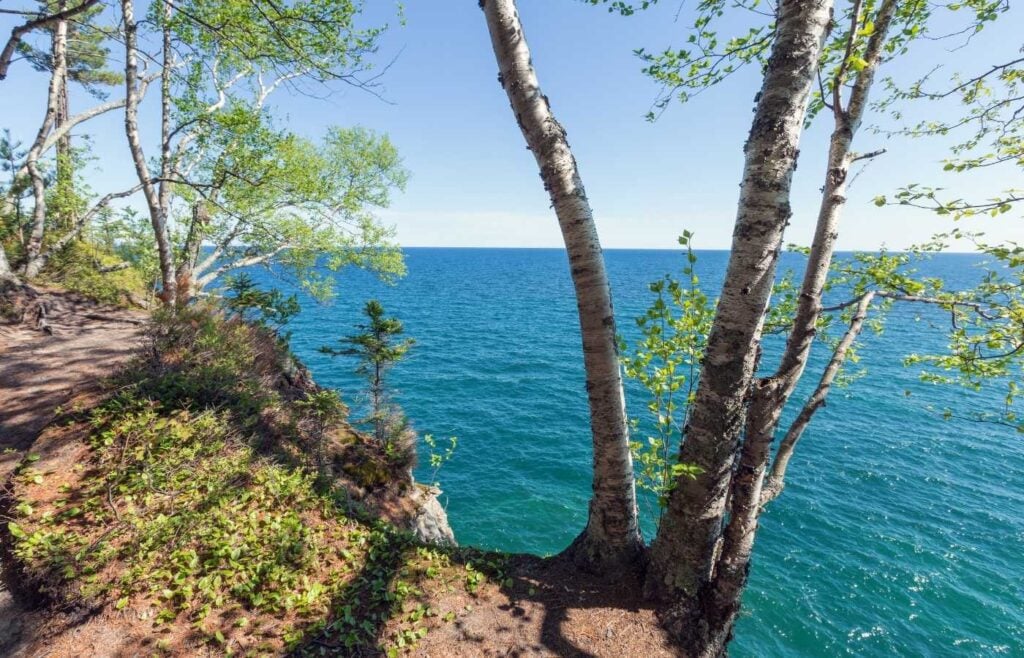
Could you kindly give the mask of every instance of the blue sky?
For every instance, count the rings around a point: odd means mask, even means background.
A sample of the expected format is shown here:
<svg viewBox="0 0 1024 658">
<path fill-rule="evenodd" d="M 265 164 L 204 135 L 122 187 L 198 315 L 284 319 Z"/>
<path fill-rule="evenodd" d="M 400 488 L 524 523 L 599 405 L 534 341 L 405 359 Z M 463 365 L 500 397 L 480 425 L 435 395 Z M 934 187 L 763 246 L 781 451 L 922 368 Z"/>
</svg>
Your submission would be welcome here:
<svg viewBox="0 0 1024 658">
<path fill-rule="evenodd" d="M 658 90 L 642 73 L 632 50 L 641 46 L 653 50 L 683 42 L 693 0 L 680 5 L 674 0 L 627 19 L 574 0 L 519 0 L 520 10 L 541 82 L 573 145 L 606 247 L 672 248 L 683 228 L 695 231 L 698 248 L 726 248 L 730 241 L 742 164 L 742 150 L 759 81 L 758 70 L 744 71 L 685 105 L 675 104 L 654 124 L 643 118 Z M 496 79 L 496 68 L 482 15 L 474 0 L 412 0 L 406 4 L 406 26 L 395 25 L 385 36 L 377 63 L 394 62 L 381 80 L 385 102 L 360 90 L 339 88 L 325 98 L 279 95 L 274 106 L 288 127 L 314 137 L 330 125 L 362 125 L 391 134 L 413 175 L 407 188 L 380 217 L 398 227 L 400 241 L 407 246 L 560 246 L 560 234 L 535 168 Z M 950 226 L 929 213 L 901 208 L 876 208 L 869 200 L 913 181 L 945 186 L 958 195 L 980 196 L 1019 184 L 1020 170 L 987 171 L 983 177 L 942 175 L 940 162 L 946 145 L 941 140 L 890 139 L 862 130 L 856 150 L 886 147 L 890 152 L 870 164 L 854 182 L 839 244 L 844 249 L 903 248 Z M 955 53 L 948 51 L 955 43 L 920 42 L 909 57 L 883 71 L 906 80 L 940 62 L 952 62 L 944 71 L 974 71 L 1013 56 L 1019 46 L 1020 9 Z M 794 216 L 786 240 L 805 244 L 811 238 L 830 124 L 819 121 L 804 137 L 794 191 Z M 0 115 L 18 138 L 30 143 L 45 103 L 45 77 L 16 62 L 7 81 L 0 83 Z M 97 172 L 95 190 L 101 193 L 130 185 L 134 175 L 123 139 L 121 114 L 114 113 L 92 123 Z M 1000 239 L 1024 239 L 1024 227 L 1017 212 L 977 227 Z M 369 1 L 368 20 L 394 20 L 393 3 Z M 152 133 L 156 94 L 148 97 L 143 118 Z M 90 100 L 78 92 L 73 98 L 73 111 L 86 108 Z M 917 104 L 910 114 L 936 111 L 933 105 Z M 725 33 L 742 21 L 725 21 Z"/>
</svg>

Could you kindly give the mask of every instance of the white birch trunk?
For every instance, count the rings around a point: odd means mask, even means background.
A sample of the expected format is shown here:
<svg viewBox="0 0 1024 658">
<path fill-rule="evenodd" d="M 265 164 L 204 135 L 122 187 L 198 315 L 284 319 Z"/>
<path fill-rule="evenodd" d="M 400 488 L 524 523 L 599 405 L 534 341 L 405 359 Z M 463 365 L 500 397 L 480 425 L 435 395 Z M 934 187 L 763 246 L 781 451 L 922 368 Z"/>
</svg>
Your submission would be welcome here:
<svg viewBox="0 0 1024 658">
<path fill-rule="evenodd" d="M 6 251 L 1 243 L 0 246 L 0 280 L 4 280 L 18 282 L 18 278 L 12 270 L 7 257 Z"/>
<path fill-rule="evenodd" d="M 540 88 L 514 0 L 484 0 L 480 4 L 484 11 L 500 73 L 499 79 L 509 98 L 514 115 L 535 158 L 559 222 L 568 255 L 577 301 L 582 338 L 593 445 L 593 492 L 586 529 L 569 550 L 579 565 L 593 569 L 633 563 L 643 550 L 638 525 L 632 460 L 628 444 L 628 429 L 610 289 L 593 215 L 565 131 L 555 118 Z"/>
<path fill-rule="evenodd" d="M 868 292 L 860 298 L 847 330 L 837 346 L 816 388 L 804 405 L 783 439 L 772 463 L 771 473 L 764 485 L 761 497 L 762 506 L 777 497 L 784 487 L 786 470 L 798 442 L 814 414 L 820 407 L 824 406 L 832 385 L 844 363 L 849 349 L 861 332 L 871 303 L 876 293 Z"/>
<path fill-rule="evenodd" d="M 896 0 L 885 0 L 875 16 L 875 30 L 869 40 L 865 55 L 866 65 L 856 75 L 848 106 L 844 109 L 841 91 L 845 81 L 846 65 L 842 65 L 834 80 L 833 109 L 835 125 L 830 144 L 826 177 L 813 241 L 793 325 L 778 371 L 771 376 L 757 381 L 751 392 L 740 462 L 731 487 L 731 515 L 725 534 L 713 588 L 704 607 L 713 609 L 717 617 L 734 618 L 739 608 L 739 599 L 746 582 L 762 505 L 782 489 L 782 477 L 797 440 L 816 409 L 821 405 L 850 345 L 860 330 L 871 296 L 867 296 L 828 368 L 818 390 L 822 397 L 806 406 L 801 414 L 803 426 L 784 440 L 777 458 L 784 463 L 768 494 L 764 487 L 771 446 L 783 410 L 803 374 L 816 334 L 816 326 L 821 313 L 821 299 L 828 275 L 846 197 L 849 168 L 855 156 L 851 152 L 852 141 L 861 123 L 875 72 L 880 64 L 883 46 L 896 9 Z M 859 3 L 854 4 L 847 53 L 851 52 L 860 20 Z"/>
<path fill-rule="evenodd" d="M 39 161 L 47 137 L 54 125 L 58 114 L 63 82 L 66 78 L 66 62 L 67 22 L 63 20 L 56 23 L 52 40 L 52 54 L 53 64 L 47 96 L 47 104 L 45 117 L 35 140 L 26 157 L 26 168 L 32 184 L 34 203 L 31 232 L 26 247 L 26 264 L 36 258 L 41 250 L 46 228 L 47 211 L 45 182 L 39 167 Z"/>
<path fill-rule="evenodd" d="M 172 307 L 176 301 L 176 288 L 175 271 L 168 227 L 166 209 L 161 206 L 161 198 L 152 180 L 141 144 L 138 126 L 139 83 L 138 78 L 137 25 L 134 18 L 134 0 L 121 0 L 125 33 L 125 73 L 126 91 L 125 114 L 125 132 L 136 170 L 147 203 L 160 263 L 163 302 Z M 162 143 L 161 154 L 165 150 L 163 145 L 169 135 L 162 129 L 161 139 Z M 169 75 L 170 62 L 163 61 L 164 75 Z"/>
<path fill-rule="evenodd" d="M 703 602 L 713 575 L 740 438 L 746 419 L 746 405 L 759 355 L 762 326 L 773 283 L 784 231 L 790 216 L 790 189 L 806 108 L 832 12 L 832 0 L 788 0 L 781 3 L 775 39 L 745 151 L 744 175 L 728 269 L 708 342 L 696 397 L 680 454 L 682 463 L 698 465 L 703 471 L 694 478 L 683 476 L 676 483 L 652 549 L 651 562 L 646 585 L 647 593 L 665 603 L 662 619 L 688 656 L 715 656 L 724 652 L 732 620 L 705 613 Z"/>
<path fill-rule="evenodd" d="M 141 189 L 141 185 L 137 185 L 130 189 L 120 192 L 107 194 L 98 201 L 85 214 L 75 218 L 74 224 L 59 239 L 55 240 L 43 251 L 25 264 L 25 276 L 30 279 L 36 276 L 46 264 L 53 254 L 57 253 L 75 239 L 94 218 L 115 199 L 124 198 L 130 196 Z"/>
<path fill-rule="evenodd" d="M 884 0 L 874 20 L 875 30 L 869 40 L 864 59 L 865 66 L 856 76 L 848 105 L 844 110 L 839 94 L 835 94 L 833 104 L 835 124 L 830 143 L 827 168 L 815 231 L 801 288 L 796 315 L 776 377 L 782 380 L 780 408 L 797 384 L 805 366 L 816 334 L 816 325 L 821 312 L 821 298 L 829 272 L 842 213 L 845 206 L 850 166 L 856 156 L 851 151 L 853 140 L 861 124 L 875 73 L 881 61 L 883 46 L 896 9 L 897 0 Z M 836 89 L 841 88 L 843 75 L 836 82 Z"/>
</svg>

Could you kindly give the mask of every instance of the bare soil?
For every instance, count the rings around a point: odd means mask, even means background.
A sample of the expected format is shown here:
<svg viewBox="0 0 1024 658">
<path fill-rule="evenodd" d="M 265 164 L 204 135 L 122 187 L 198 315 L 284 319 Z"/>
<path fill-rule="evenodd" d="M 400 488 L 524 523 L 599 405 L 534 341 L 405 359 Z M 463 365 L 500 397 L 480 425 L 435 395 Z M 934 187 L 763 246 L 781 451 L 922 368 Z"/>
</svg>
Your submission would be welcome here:
<svg viewBox="0 0 1024 658">
<path fill-rule="evenodd" d="M 450 574 L 420 583 L 422 590 L 408 606 L 377 627 L 382 645 L 394 646 L 394 637 L 408 626 L 413 604 L 427 606 L 434 612 L 415 624 L 427 628 L 426 635 L 398 655 L 431 657 L 526 656 L 621 657 L 659 658 L 677 655 L 667 642 L 653 611 L 639 596 L 640 574 L 620 574 L 617 583 L 578 572 L 570 561 L 511 555 L 503 582 L 485 581 L 472 593 L 464 586 L 465 570 L 454 564 Z M 77 404 L 87 401 L 102 381 L 142 347 L 143 313 L 100 307 L 76 296 L 44 290 L 25 307 L 41 302 L 47 306 L 46 320 L 53 333 L 38 330 L 31 312 L 28 324 L 0 325 L 0 458 L 0 498 L 11 491 L 10 474 L 27 451 L 41 455 L 37 467 L 59 476 L 85 457 L 86 447 L 67 427 L 51 424 L 57 409 L 74 398 Z M 267 647 L 213 646 L 197 637 L 186 624 L 155 631 L 151 611 L 133 606 L 121 610 L 74 600 L 48 601 L 22 592 L 16 600 L 0 584 L 0 657 L 107 657 L 161 655 L 185 656 L 222 654 L 229 650 L 238 655 L 262 655 Z M 328 655 L 353 655 L 342 647 L 311 640 Z M 8 562 L 3 582 L 18 584 L 18 575 Z"/>
<path fill-rule="evenodd" d="M 7 489 L 8 478 L 41 431 L 54 417 L 55 411 L 73 397 L 97 389 L 100 381 L 130 357 L 141 345 L 141 326 L 146 317 L 144 313 L 99 305 L 78 295 L 52 290 L 22 289 L 3 292 L 5 308 L 19 311 L 8 324 L 0 324 L 0 498 Z M 5 577 L 0 583 L 0 656 L 20 655 L 19 647 L 26 647 L 35 625 L 45 617 L 42 610 L 32 612 L 33 601 L 16 600 L 7 589 Z M 44 309 L 44 323 L 37 322 L 38 308 Z M 0 571 L 6 566 L 0 561 Z"/>
</svg>

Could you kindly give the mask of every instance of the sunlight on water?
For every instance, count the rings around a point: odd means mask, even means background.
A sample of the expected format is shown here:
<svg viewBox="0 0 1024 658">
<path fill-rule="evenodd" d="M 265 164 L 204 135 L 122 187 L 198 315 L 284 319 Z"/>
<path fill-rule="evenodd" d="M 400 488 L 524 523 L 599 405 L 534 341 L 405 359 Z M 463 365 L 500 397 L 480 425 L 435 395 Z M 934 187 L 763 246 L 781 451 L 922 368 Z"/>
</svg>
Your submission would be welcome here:
<svg viewBox="0 0 1024 658">
<path fill-rule="evenodd" d="M 736 656 L 1024 655 L 1024 438 L 1003 428 L 960 421 L 943 422 L 925 407 L 993 405 L 991 397 L 925 384 L 900 364 L 905 351 L 942 348 L 941 318 L 916 319 L 910 311 L 894 315 L 884 335 L 868 337 L 863 354 L 869 376 L 835 393 L 807 432 L 794 459 L 785 493 L 764 515 L 750 583 L 732 654 Z M 328 307 L 305 302 L 303 314 L 292 324 L 294 351 L 310 365 L 319 382 L 340 388 L 348 401 L 358 400 L 360 385 L 344 361 L 332 361 L 315 348 L 351 331 L 363 301 L 374 296 L 402 320 L 417 343 L 409 359 L 392 373 L 398 400 L 421 432 L 460 437 L 458 453 L 440 474 L 451 522 L 461 543 L 548 554 L 564 548 L 583 527 L 589 488 L 590 447 L 575 306 L 564 253 L 554 250 L 411 249 L 408 253 L 409 276 L 391 289 L 356 271 L 338 279 L 339 300 Z M 679 254 L 665 251 L 608 251 L 607 259 L 621 332 L 629 339 L 637 334 L 633 320 L 649 301 L 646 283 L 683 266 Z M 942 255 L 926 266 L 929 274 L 944 276 L 950 284 L 974 281 L 980 274 L 973 256 Z M 709 291 L 717 290 L 727 256 L 723 252 L 701 252 L 698 269 Z M 642 397 L 632 387 L 627 393 L 632 413 L 642 413 Z M 813 373 L 794 398 L 805 395 Z"/>
</svg>

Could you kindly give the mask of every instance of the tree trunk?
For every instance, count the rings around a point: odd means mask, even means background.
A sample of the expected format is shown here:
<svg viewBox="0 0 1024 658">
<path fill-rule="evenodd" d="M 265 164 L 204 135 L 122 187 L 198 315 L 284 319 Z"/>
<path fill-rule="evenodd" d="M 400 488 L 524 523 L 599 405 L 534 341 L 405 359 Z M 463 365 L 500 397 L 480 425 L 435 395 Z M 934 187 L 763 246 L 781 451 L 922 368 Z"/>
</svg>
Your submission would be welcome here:
<svg viewBox="0 0 1024 658">
<path fill-rule="evenodd" d="M 47 105 L 45 117 L 35 140 L 26 157 L 26 167 L 32 183 L 34 202 L 31 230 L 25 253 L 26 264 L 35 259 L 41 250 L 46 228 L 47 211 L 45 182 L 39 167 L 39 160 L 48 135 L 53 127 L 57 117 L 63 80 L 66 80 L 66 60 L 67 22 L 63 20 L 57 22 L 54 28 L 52 43 L 52 55 L 53 63 L 47 97 Z"/>
<path fill-rule="evenodd" d="M 593 445 L 593 492 L 586 529 L 568 550 L 579 565 L 593 569 L 607 569 L 634 563 L 644 548 L 638 526 L 634 480 L 611 295 L 593 214 L 563 128 L 553 116 L 547 97 L 541 91 L 514 0 L 484 0 L 479 3 L 483 8 L 500 72 L 499 80 L 508 96 L 517 121 L 539 167 L 544 186 L 549 193 L 561 229 L 570 264 L 580 322 Z"/>
<path fill-rule="evenodd" d="M 4 248 L 2 244 L 0 244 L 0 280 L 13 281 L 17 283 L 18 279 L 11 268 Z"/>
<path fill-rule="evenodd" d="M 69 107 L 68 69 L 65 56 L 65 65 L 62 70 L 53 129 L 62 133 L 57 141 L 56 156 L 56 188 L 62 201 L 59 215 L 55 217 L 56 223 L 60 228 L 66 230 L 71 228 L 74 222 L 73 213 L 73 176 L 70 132 L 61 129 L 70 118 Z M 62 11 L 66 10 L 66 3 L 62 0 L 58 3 L 57 10 Z M 56 52 L 56 32 L 54 38 L 54 52 Z M 65 35 L 65 53 L 66 49 L 67 35 Z"/>
<path fill-rule="evenodd" d="M 815 410 L 821 406 L 851 344 L 859 332 L 872 297 L 869 293 L 862 299 L 850 328 L 833 357 L 815 395 L 801 413 L 797 424 L 784 441 L 777 456 L 783 463 L 766 493 L 764 485 L 771 447 L 783 409 L 804 372 L 821 312 L 821 299 L 828 275 L 845 200 L 849 169 L 854 157 L 851 152 L 852 141 L 861 122 L 888 30 L 895 12 L 896 0 L 885 0 L 874 18 L 875 27 L 865 53 L 865 66 L 857 73 L 847 108 L 843 107 L 842 91 L 847 64 L 841 65 L 834 80 L 833 109 L 835 125 L 830 143 L 828 165 L 814 238 L 809 256 L 793 326 L 778 371 L 771 376 L 758 380 L 752 391 L 739 467 L 736 471 L 731 491 L 731 512 L 711 593 L 705 604 L 705 613 L 717 618 L 733 620 L 739 609 L 739 599 L 747 581 L 759 516 L 764 502 L 781 490 L 784 471 L 800 434 Z M 860 3 L 855 3 L 851 14 L 850 39 L 847 48 L 850 53 L 860 22 Z"/>
<path fill-rule="evenodd" d="M 721 656 L 731 633 L 733 615 L 719 616 L 711 602 L 711 585 L 719 552 L 728 498 L 760 348 L 762 326 L 773 283 L 784 231 L 790 216 L 790 186 L 809 95 L 816 76 L 822 45 L 831 21 L 832 0 L 786 0 L 780 5 L 775 38 L 748 140 L 741 193 L 728 269 L 708 342 L 698 387 L 679 460 L 702 469 L 696 477 L 683 476 L 677 481 L 652 548 L 651 562 L 646 584 L 646 593 L 664 603 L 663 622 L 689 656 Z"/>
<path fill-rule="evenodd" d="M 74 170 L 71 139 L 70 131 L 61 130 L 70 118 L 69 105 L 68 75 L 66 66 L 63 72 L 54 125 L 54 131 L 60 130 L 62 134 L 57 141 L 56 182 L 57 188 L 64 202 L 60 216 L 56 218 L 60 227 L 66 230 L 70 229 L 75 224 L 74 191 Z"/>
<path fill-rule="evenodd" d="M 174 306 L 176 302 L 176 289 L 175 270 L 167 220 L 167 209 L 162 207 L 160 195 L 150 176 L 138 129 L 138 115 L 139 93 L 138 78 L 137 25 L 134 18 L 134 0 L 121 0 L 125 33 L 125 79 L 126 83 L 125 128 L 128 143 L 147 204 L 158 252 L 163 290 L 161 296 L 165 305 Z M 164 87 L 162 91 L 166 97 L 171 62 L 163 61 L 163 71 Z M 168 135 L 163 129 L 161 142 L 166 142 Z M 161 154 L 166 151 L 162 143 Z"/>
<path fill-rule="evenodd" d="M 102 0 L 87 0 L 70 8 L 50 14 L 40 16 L 15 27 L 11 30 L 11 34 L 0 54 L 0 80 L 5 80 L 10 63 L 17 51 L 17 47 L 26 34 L 61 21 L 65 21 L 78 14 L 86 11 L 98 4 Z"/>
<path fill-rule="evenodd" d="M 833 96 L 834 129 L 830 141 L 827 168 L 815 231 L 802 284 L 794 321 L 776 376 L 783 381 L 784 389 L 781 404 L 785 403 L 801 376 L 816 335 L 816 327 L 821 311 L 821 298 L 828 276 L 842 212 L 845 206 L 849 169 L 856 156 L 851 151 L 852 143 L 862 121 L 874 75 L 881 61 L 883 46 L 896 9 L 897 0 L 884 0 L 873 22 L 875 26 L 865 53 L 865 66 L 857 73 L 847 107 L 843 109 L 841 95 L 838 91 Z M 845 75 L 843 66 L 834 82 L 835 90 L 841 90 Z M 855 35 L 859 20 L 855 17 L 850 33 Z"/>
<path fill-rule="evenodd" d="M 51 256 L 61 250 L 77 237 L 93 218 L 109 205 L 112 200 L 127 197 L 138 191 L 141 186 L 137 185 L 128 190 L 105 195 L 85 213 L 80 217 L 76 218 L 75 223 L 58 239 L 53 241 L 47 248 L 31 260 L 27 261 L 24 270 L 25 276 L 30 279 L 36 276 L 46 264 Z"/>
<path fill-rule="evenodd" d="M 200 200 L 193 203 L 192 210 L 192 216 L 181 260 L 176 271 L 178 301 L 179 305 L 187 304 L 198 291 L 196 279 L 196 269 L 205 232 L 210 220 L 209 213 L 204 200 Z"/>
</svg>

